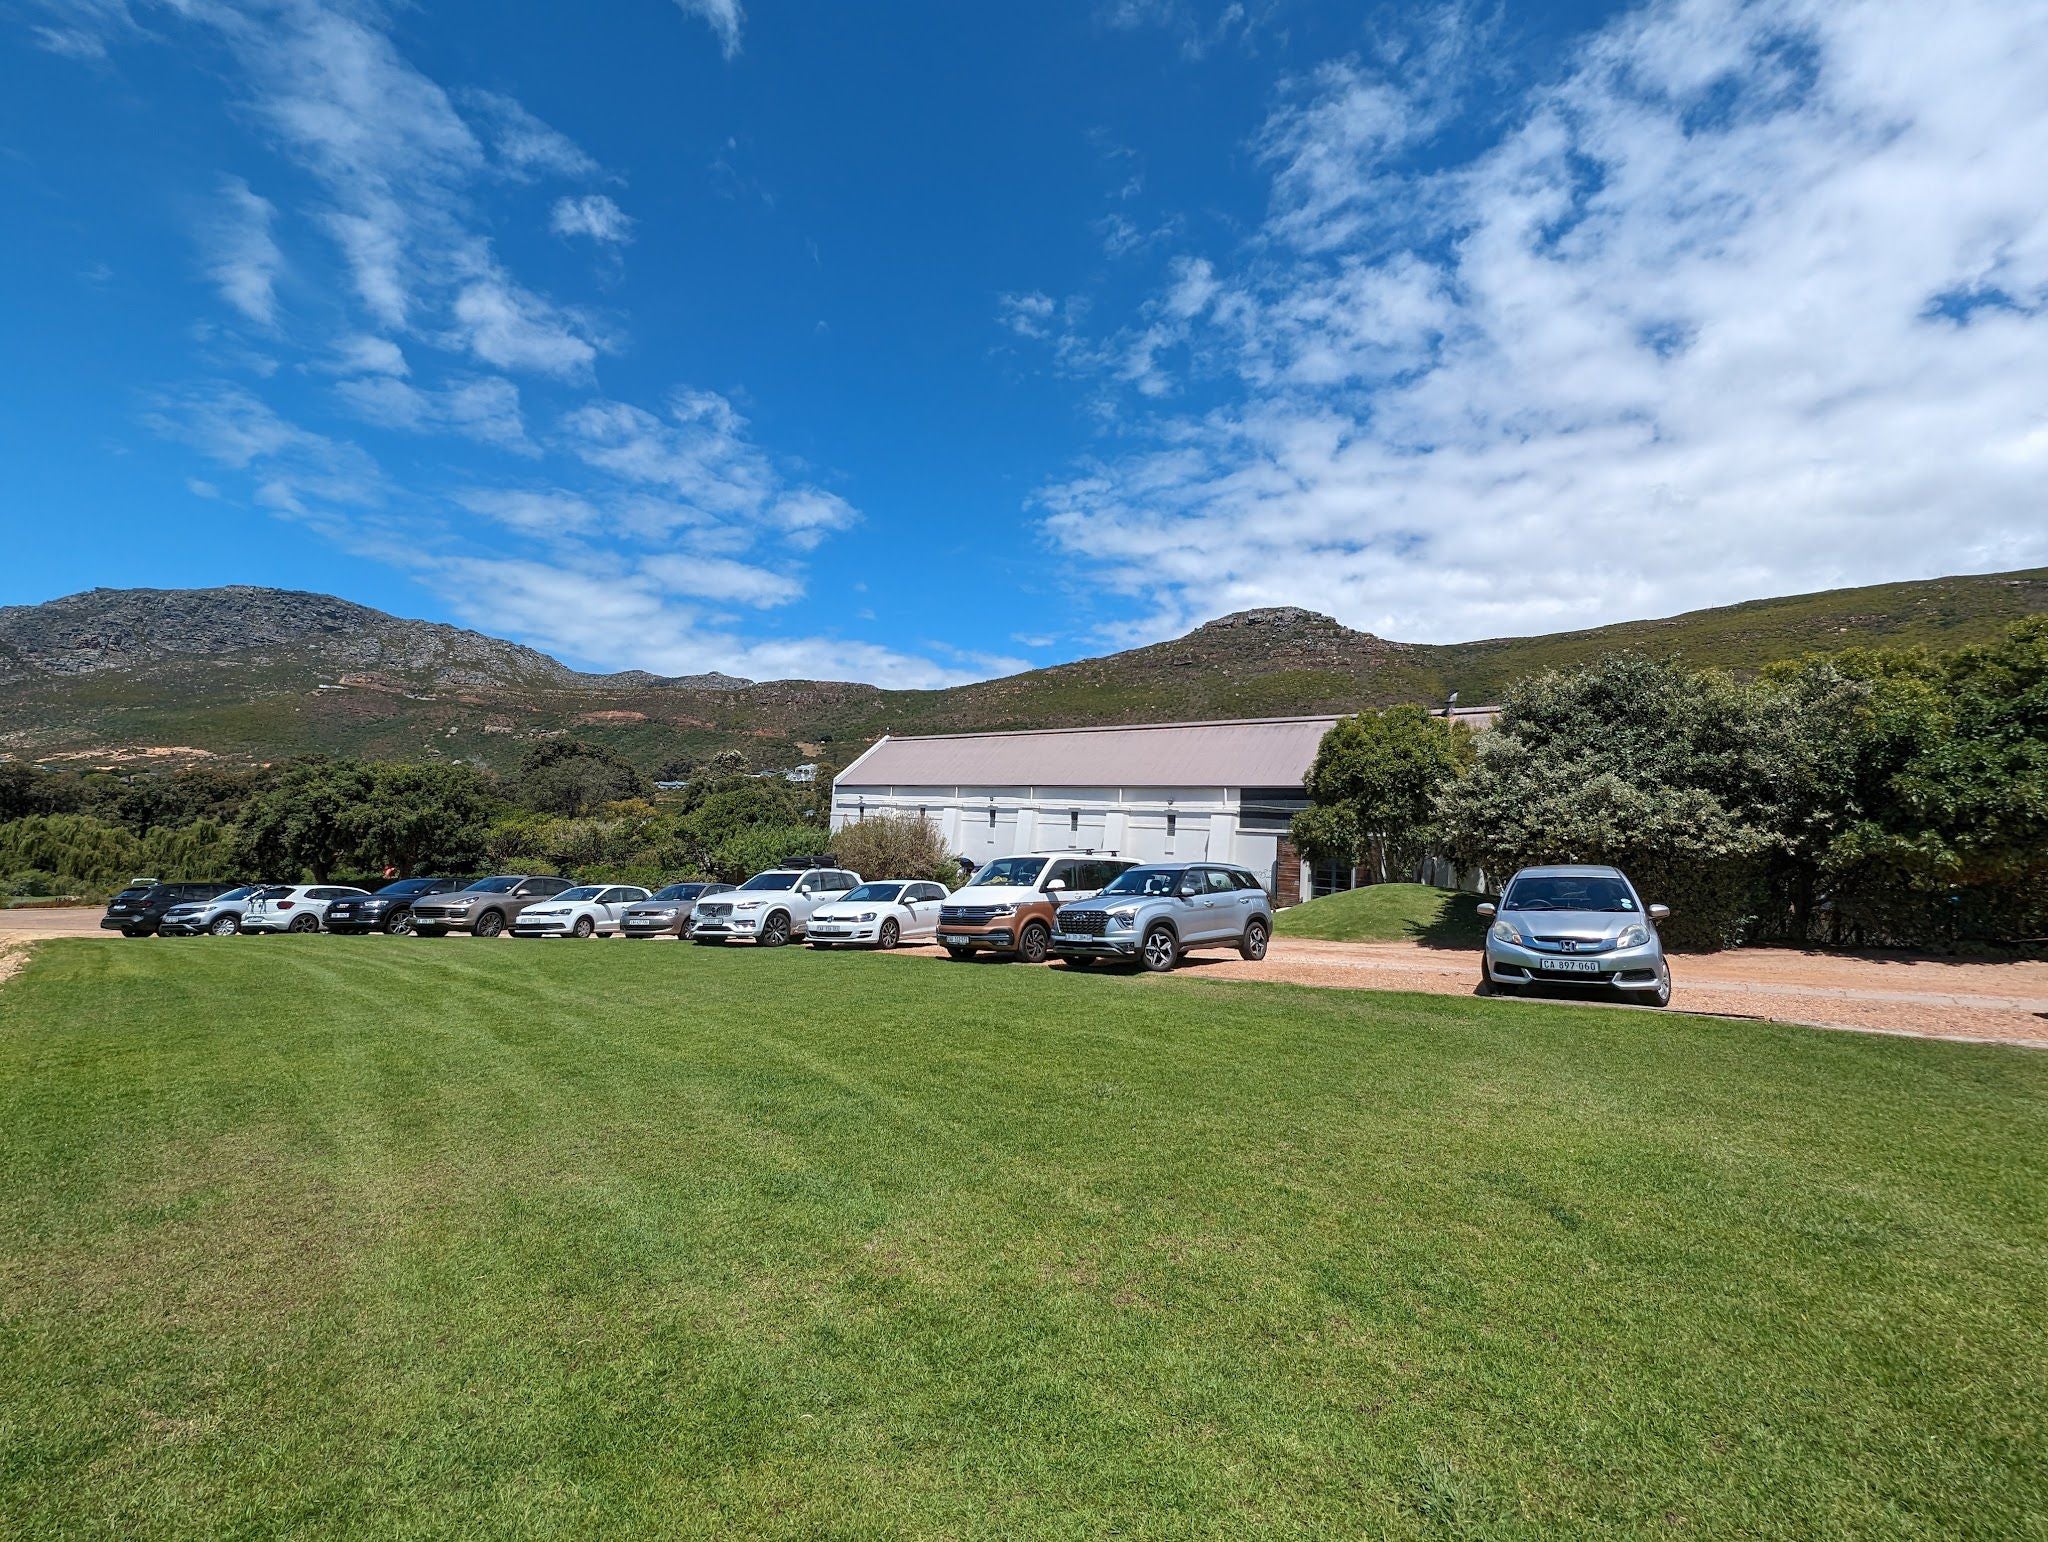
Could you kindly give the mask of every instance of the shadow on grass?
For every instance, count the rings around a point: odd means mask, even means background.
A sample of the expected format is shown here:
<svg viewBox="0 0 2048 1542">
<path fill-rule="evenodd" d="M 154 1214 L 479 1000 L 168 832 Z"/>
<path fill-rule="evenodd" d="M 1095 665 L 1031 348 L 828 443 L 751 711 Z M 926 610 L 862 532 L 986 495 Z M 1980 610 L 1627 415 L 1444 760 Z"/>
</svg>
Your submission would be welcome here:
<svg viewBox="0 0 2048 1542">
<path fill-rule="evenodd" d="M 1408 921 L 1403 928 L 1407 937 L 1424 947 L 1473 951 L 1482 944 L 1489 923 L 1477 913 L 1477 905 L 1489 896 L 1458 892 L 1449 894 L 1434 919 L 1426 922 Z"/>
</svg>

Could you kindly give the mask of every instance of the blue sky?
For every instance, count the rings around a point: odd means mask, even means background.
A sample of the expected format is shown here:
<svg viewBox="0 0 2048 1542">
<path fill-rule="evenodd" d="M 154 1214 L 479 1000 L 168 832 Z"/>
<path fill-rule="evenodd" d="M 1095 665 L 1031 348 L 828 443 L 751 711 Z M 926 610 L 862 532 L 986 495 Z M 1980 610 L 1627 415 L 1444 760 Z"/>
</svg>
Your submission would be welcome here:
<svg viewBox="0 0 2048 1542">
<path fill-rule="evenodd" d="M 1158 638 L 1247 605 L 1303 604 L 1388 636 L 1425 641 L 1550 630 L 1809 588 L 2048 562 L 2048 5 L 2038 0 L 1678 0 L 1642 5 L 1336 6 L 1277 0 L 1117 0 L 1044 7 L 637 0 L 599 7 L 273 0 L 10 0 L 0 12 L 0 275 L 2 604 L 104 586 L 251 583 L 304 587 L 520 638 L 582 666 L 942 684 Z"/>
</svg>

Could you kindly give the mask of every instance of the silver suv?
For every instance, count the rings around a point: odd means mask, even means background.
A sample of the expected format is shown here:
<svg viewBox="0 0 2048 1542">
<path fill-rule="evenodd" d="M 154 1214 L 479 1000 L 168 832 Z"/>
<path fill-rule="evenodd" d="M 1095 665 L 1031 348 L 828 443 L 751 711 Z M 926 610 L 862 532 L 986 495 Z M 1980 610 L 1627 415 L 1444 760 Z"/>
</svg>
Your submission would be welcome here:
<svg viewBox="0 0 2048 1542">
<path fill-rule="evenodd" d="M 789 867 L 769 870 L 749 878 L 736 889 L 713 900 L 699 900 L 688 937 L 699 944 L 721 944 L 728 941 L 750 941 L 766 947 L 780 946 L 803 934 L 815 909 L 842 898 L 862 883 L 859 874 L 822 867 Z"/>
<path fill-rule="evenodd" d="M 1189 949 L 1234 946 L 1249 961 L 1265 957 L 1272 933 L 1272 906 L 1261 882 L 1249 870 L 1229 864 L 1201 862 L 1143 865 L 1119 874 L 1094 898 L 1063 906 L 1055 913 L 1052 952 L 1073 967 L 1088 967 L 1099 959 L 1138 963 L 1151 972 L 1171 971 Z"/>
<path fill-rule="evenodd" d="M 1645 905 L 1627 877 L 1612 866 L 1571 865 L 1524 868 L 1505 886 L 1498 904 L 1480 904 L 1479 914 L 1492 920 L 1483 948 L 1480 988 L 1483 994 L 1510 995 L 1535 984 L 1572 984 L 1608 987 L 1644 1004 L 1666 1006 L 1671 998 L 1671 977 L 1656 926 L 1671 913 L 1664 905 Z"/>
<path fill-rule="evenodd" d="M 570 879 L 541 875 L 500 875 L 475 880 L 461 891 L 423 895 L 412 903 L 415 936 L 435 939 L 452 930 L 467 931 L 479 938 L 497 937 L 528 907 L 554 898 L 574 886 Z"/>
</svg>

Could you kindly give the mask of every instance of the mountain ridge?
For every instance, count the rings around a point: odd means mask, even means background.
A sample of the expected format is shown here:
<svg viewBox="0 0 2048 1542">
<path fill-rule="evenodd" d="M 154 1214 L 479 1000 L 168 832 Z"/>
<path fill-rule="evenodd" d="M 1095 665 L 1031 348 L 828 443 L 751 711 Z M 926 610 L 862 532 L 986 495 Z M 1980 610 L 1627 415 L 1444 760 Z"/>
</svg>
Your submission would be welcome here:
<svg viewBox="0 0 2048 1542">
<path fill-rule="evenodd" d="M 515 763 L 534 739 L 569 732 L 606 742 L 650 770 L 668 770 L 721 749 L 739 748 L 760 766 L 846 759 L 878 735 L 1353 711 L 1405 701 L 1439 703 L 1454 689 L 1468 706 L 1495 698 L 1512 678 L 1630 647 L 1713 666 L 1750 670 L 1783 658 L 1865 644 L 1953 645 L 1986 639 L 2017 617 L 2048 612 L 2048 568 L 1784 596 L 1571 632 L 1441 645 L 1388 641 L 1300 607 L 1272 607 L 1220 616 L 1175 639 L 941 690 L 889 690 L 857 682 L 581 672 L 529 647 L 444 623 L 409 620 L 327 594 L 236 585 L 197 590 L 93 589 L 36 605 L 0 607 L 0 756 L 102 763 L 201 755 L 260 761 L 308 753 L 461 759 L 502 767 Z"/>
</svg>

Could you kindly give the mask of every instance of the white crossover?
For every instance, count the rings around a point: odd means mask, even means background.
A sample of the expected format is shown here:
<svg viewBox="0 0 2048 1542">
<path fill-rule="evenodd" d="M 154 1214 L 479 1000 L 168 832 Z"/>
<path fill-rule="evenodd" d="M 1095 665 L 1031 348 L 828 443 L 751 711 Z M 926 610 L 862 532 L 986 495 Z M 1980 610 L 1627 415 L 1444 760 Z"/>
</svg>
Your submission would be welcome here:
<svg viewBox="0 0 2048 1542">
<path fill-rule="evenodd" d="M 523 909 L 513 920 L 510 929 L 515 937 L 559 936 L 581 938 L 617 935 L 624 913 L 631 906 L 647 900 L 650 892 L 640 887 L 612 885 L 589 885 L 568 889 L 558 895 Z"/>
<path fill-rule="evenodd" d="M 266 887 L 252 896 L 241 918 L 240 930 L 245 933 L 259 934 L 270 932 L 312 933 L 321 931 L 328 906 L 338 899 L 367 897 L 368 891 L 361 888 L 335 885 L 294 885 Z"/>
<path fill-rule="evenodd" d="M 890 949 L 905 941 L 928 941 L 936 935 L 939 912 L 948 890 L 936 882 L 884 881 L 863 884 L 840 899 L 814 911 L 805 936 L 812 947 L 823 948 L 846 945 L 863 945 Z"/>
</svg>

